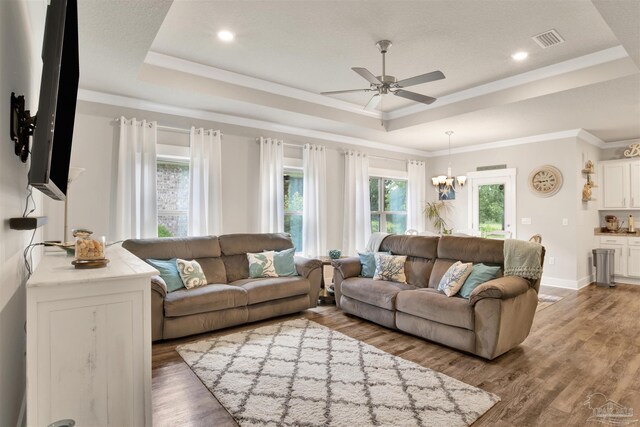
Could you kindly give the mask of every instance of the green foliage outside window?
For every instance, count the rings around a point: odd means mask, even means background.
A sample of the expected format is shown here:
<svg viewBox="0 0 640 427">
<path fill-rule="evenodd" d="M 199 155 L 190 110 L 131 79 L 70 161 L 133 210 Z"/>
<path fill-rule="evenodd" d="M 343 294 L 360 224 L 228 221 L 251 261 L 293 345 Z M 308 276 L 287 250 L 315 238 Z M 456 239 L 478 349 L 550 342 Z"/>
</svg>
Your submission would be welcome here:
<svg viewBox="0 0 640 427">
<path fill-rule="evenodd" d="M 504 230 L 504 204 L 505 200 L 504 185 L 500 184 L 493 184 L 489 185 L 480 185 L 478 189 L 479 203 L 479 230 L 484 233 L 499 230 Z"/>
<path fill-rule="evenodd" d="M 302 250 L 303 197 L 304 184 L 303 177 L 302 171 L 286 171 L 284 177 L 284 231 L 290 234 L 297 252 L 301 252 Z"/>
<path fill-rule="evenodd" d="M 370 178 L 369 184 L 370 188 L 371 230 L 373 232 L 379 231 L 396 234 L 403 234 L 407 228 L 407 217 L 406 213 L 407 207 L 407 181 L 401 180 L 378 178 Z"/>
<path fill-rule="evenodd" d="M 158 237 L 173 237 L 173 235 L 169 229 L 169 228 L 162 224 L 159 224 L 158 227 Z"/>
</svg>

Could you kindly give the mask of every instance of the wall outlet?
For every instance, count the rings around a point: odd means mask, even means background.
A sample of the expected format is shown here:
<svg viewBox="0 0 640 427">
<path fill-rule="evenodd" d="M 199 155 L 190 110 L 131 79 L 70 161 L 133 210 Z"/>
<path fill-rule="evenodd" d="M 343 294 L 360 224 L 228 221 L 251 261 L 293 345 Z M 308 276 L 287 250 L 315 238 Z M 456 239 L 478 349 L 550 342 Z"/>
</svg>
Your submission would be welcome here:
<svg viewBox="0 0 640 427">
<path fill-rule="evenodd" d="M 531 218 L 521 218 L 521 224 L 526 225 L 531 225 L 532 221 Z"/>
<path fill-rule="evenodd" d="M 548 260 L 548 264 L 551 265 L 555 265 L 555 257 L 549 257 Z"/>
<path fill-rule="evenodd" d="M 562 225 L 564 226 L 568 226 L 569 222 L 568 218 L 563 218 L 562 221 Z"/>
</svg>

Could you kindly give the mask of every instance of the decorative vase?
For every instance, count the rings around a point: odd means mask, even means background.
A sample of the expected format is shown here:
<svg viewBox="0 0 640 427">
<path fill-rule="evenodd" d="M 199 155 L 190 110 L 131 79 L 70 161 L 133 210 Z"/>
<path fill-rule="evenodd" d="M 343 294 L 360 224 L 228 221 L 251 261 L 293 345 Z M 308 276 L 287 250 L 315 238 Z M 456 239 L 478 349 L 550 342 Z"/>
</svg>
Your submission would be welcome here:
<svg viewBox="0 0 640 427">
<path fill-rule="evenodd" d="M 329 250 L 328 253 L 329 258 L 334 259 L 339 259 L 341 256 L 341 251 L 337 249 L 331 249 L 333 250 Z"/>
</svg>

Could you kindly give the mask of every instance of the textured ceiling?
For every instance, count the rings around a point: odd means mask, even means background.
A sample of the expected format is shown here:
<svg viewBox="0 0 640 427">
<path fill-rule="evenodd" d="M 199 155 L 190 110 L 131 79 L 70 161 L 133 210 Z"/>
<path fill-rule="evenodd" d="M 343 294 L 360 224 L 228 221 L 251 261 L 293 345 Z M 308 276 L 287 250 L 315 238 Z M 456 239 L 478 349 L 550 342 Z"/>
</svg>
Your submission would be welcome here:
<svg viewBox="0 0 640 427">
<path fill-rule="evenodd" d="M 440 150 L 446 145 L 445 130 L 455 130 L 454 146 L 464 146 L 583 127 L 605 141 L 640 138 L 640 73 L 633 61 L 640 57 L 640 40 L 637 36 L 640 0 L 599 1 L 565 0 L 329 1 L 287 1 L 83 0 L 79 1 L 81 88 L 103 94 L 125 95 L 129 107 L 136 108 L 137 100 L 267 122 L 274 125 L 328 133 L 336 142 L 343 136 L 417 150 Z M 381 66 L 375 42 L 385 37 L 395 42 L 387 57 L 387 72 L 401 79 L 440 68 L 448 79 L 413 87 L 414 91 L 443 98 L 428 109 L 411 110 L 416 104 L 394 97 L 385 99 L 383 109 L 399 116 L 385 116 L 384 127 L 376 117 L 361 114 L 360 106 L 368 100 L 368 94 L 343 95 L 341 106 L 324 103 L 319 91 L 366 87 L 367 83 L 349 69 L 361 65 L 378 74 Z M 543 51 L 529 37 L 554 27 L 568 41 Z M 180 66 L 149 63 L 149 52 L 182 59 Z M 221 27 L 236 31 L 237 41 L 224 45 L 214 36 Z M 269 88 L 269 82 L 303 90 L 301 98 Z M 253 86 L 220 78 L 220 69 L 232 72 L 238 77 L 251 80 Z M 508 56 L 516 50 L 529 50 L 530 58 L 517 64 Z M 515 78 L 517 83 L 482 94 L 480 85 L 499 85 Z M 573 69 L 565 64 L 579 64 Z"/>
</svg>

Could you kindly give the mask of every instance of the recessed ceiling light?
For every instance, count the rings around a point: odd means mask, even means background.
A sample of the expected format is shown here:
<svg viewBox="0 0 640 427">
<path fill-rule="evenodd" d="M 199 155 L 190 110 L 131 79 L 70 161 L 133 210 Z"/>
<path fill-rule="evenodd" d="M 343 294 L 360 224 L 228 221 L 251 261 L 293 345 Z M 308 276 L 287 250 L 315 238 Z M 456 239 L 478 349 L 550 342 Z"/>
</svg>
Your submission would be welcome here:
<svg viewBox="0 0 640 427">
<path fill-rule="evenodd" d="M 521 52 L 517 52 L 511 55 L 512 59 L 517 61 L 521 61 L 527 58 L 528 57 L 528 53 L 524 51 L 519 51 Z"/>
<path fill-rule="evenodd" d="M 217 33 L 218 38 L 222 41 L 227 42 L 234 40 L 235 36 L 236 35 L 232 32 L 228 30 L 222 30 Z"/>
</svg>

